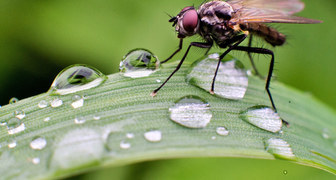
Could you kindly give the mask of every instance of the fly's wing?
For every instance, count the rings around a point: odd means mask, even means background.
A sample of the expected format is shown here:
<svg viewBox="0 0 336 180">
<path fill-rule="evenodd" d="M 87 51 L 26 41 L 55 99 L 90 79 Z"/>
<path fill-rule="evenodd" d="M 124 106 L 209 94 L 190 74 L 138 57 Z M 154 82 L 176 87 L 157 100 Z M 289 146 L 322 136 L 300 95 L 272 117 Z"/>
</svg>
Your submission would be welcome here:
<svg viewBox="0 0 336 180">
<path fill-rule="evenodd" d="M 299 0 L 228 0 L 227 2 L 232 6 L 235 12 L 232 17 L 231 22 L 234 23 L 297 23 L 308 24 L 321 23 L 321 21 L 309 19 L 301 17 L 292 16 L 292 14 L 299 12 L 304 8 L 304 4 Z"/>
</svg>

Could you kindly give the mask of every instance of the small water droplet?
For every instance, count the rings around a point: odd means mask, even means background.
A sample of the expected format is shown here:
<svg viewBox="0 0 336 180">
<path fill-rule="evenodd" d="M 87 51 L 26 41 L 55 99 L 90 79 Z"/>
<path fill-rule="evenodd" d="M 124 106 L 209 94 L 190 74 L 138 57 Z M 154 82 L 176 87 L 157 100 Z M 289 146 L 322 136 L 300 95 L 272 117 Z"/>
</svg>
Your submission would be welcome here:
<svg viewBox="0 0 336 180">
<path fill-rule="evenodd" d="M 248 78 L 245 70 L 243 70 L 243 65 L 239 61 L 232 58 L 228 56 L 228 57 L 223 60 L 219 68 L 216 78 L 214 90 L 214 93 L 219 96 L 224 98 L 236 100 L 242 99 L 244 96 L 248 86 Z M 212 82 L 214 75 L 218 62 L 218 58 L 216 54 L 211 54 L 202 59 L 197 61 L 192 65 L 192 69 L 186 77 L 188 82 L 207 91 L 210 91 Z M 217 58 L 213 58 L 216 55 Z"/>
<path fill-rule="evenodd" d="M 161 80 L 157 79 L 156 81 L 157 83 L 161 83 Z"/>
<path fill-rule="evenodd" d="M 94 115 L 93 118 L 95 120 L 100 120 L 100 116 L 96 115 Z"/>
<path fill-rule="evenodd" d="M 255 106 L 249 108 L 245 111 L 241 112 L 241 113 L 240 117 L 244 120 L 255 126 L 260 128 L 274 133 L 280 131 L 282 126 L 282 121 L 278 114 L 271 108 L 266 106 Z"/>
<path fill-rule="evenodd" d="M 266 141 L 265 142 L 266 151 L 267 151 L 275 156 L 275 157 L 285 159 L 293 159 L 295 156 L 289 144 L 285 141 L 281 139 L 277 138 L 271 138 Z"/>
<path fill-rule="evenodd" d="M 287 170 L 283 170 L 283 174 L 286 175 L 288 174 Z"/>
<path fill-rule="evenodd" d="M 326 128 L 325 127 L 322 131 L 322 137 L 326 139 L 329 139 L 330 137 L 329 133 L 330 135 L 330 133 L 328 129 Z"/>
<path fill-rule="evenodd" d="M 63 95 L 89 89 L 96 87 L 103 83 L 106 79 L 106 76 L 96 69 L 92 67 L 90 67 L 86 65 L 74 65 L 66 68 L 59 73 L 55 79 L 49 91 L 55 94 L 58 94 Z"/>
<path fill-rule="evenodd" d="M 160 64 L 156 56 L 154 55 L 149 51 L 145 49 L 134 49 L 124 56 L 121 62 L 120 61 L 120 65 L 119 69 L 122 74 L 127 77 L 136 78 L 149 76 L 151 74 L 158 68 Z"/>
<path fill-rule="evenodd" d="M 162 137 L 161 131 L 157 130 L 151 130 L 153 131 L 149 131 L 145 133 L 144 134 L 145 139 L 151 142 L 157 142 L 161 141 Z"/>
<path fill-rule="evenodd" d="M 76 117 L 74 120 L 75 124 L 82 124 L 86 122 L 86 120 L 82 117 Z"/>
<path fill-rule="evenodd" d="M 19 119 L 22 119 L 26 116 L 24 111 L 22 110 L 18 110 L 14 112 L 14 116 Z"/>
<path fill-rule="evenodd" d="M 121 141 L 120 144 L 120 148 L 125 149 L 129 149 L 131 146 L 131 144 L 127 142 L 123 141 Z"/>
<path fill-rule="evenodd" d="M 48 102 L 45 100 L 41 100 L 38 104 L 39 109 L 40 108 L 44 108 L 48 106 Z"/>
<path fill-rule="evenodd" d="M 16 118 L 12 118 L 7 122 L 7 126 L 8 134 L 15 134 L 21 132 L 25 130 L 25 126 L 23 122 L 20 119 Z"/>
<path fill-rule="evenodd" d="M 49 117 L 45 117 L 47 118 L 43 118 L 45 119 L 42 121 L 47 122 L 52 118 Z"/>
<path fill-rule="evenodd" d="M 73 103 L 72 101 L 71 106 L 76 109 L 77 108 L 82 107 L 84 103 L 84 98 L 79 96 L 80 95 L 74 95 L 72 98 Z"/>
<path fill-rule="evenodd" d="M 216 139 L 216 136 L 212 136 L 211 139 L 214 140 Z"/>
<path fill-rule="evenodd" d="M 33 158 L 32 157 L 31 162 L 36 165 L 40 163 L 40 158 L 39 158 L 35 157 L 37 158 Z"/>
<path fill-rule="evenodd" d="M 61 100 L 62 99 L 57 98 L 53 99 L 50 103 L 51 107 L 55 107 L 53 108 L 61 106 L 63 103 L 63 101 Z"/>
<path fill-rule="evenodd" d="M 19 99 L 15 97 L 13 97 L 9 100 L 9 104 L 13 104 L 19 101 Z"/>
<path fill-rule="evenodd" d="M 208 103 L 207 103 L 199 97 L 195 96 L 186 96 L 177 101 L 170 109 L 169 107 L 170 115 L 170 119 L 175 122 L 183 126 L 191 128 L 202 128 L 207 126 L 207 125 L 210 121 L 212 117 L 212 112 L 210 111 L 210 107 Z"/>
<path fill-rule="evenodd" d="M 35 150 L 42 150 L 47 144 L 47 142 L 45 138 L 39 137 L 35 137 L 30 143 L 30 147 Z"/>
<path fill-rule="evenodd" d="M 126 136 L 129 140 L 130 139 L 134 138 L 134 134 L 132 133 L 127 133 Z"/>
<path fill-rule="evenodd" d="M 227 136 L 229 133 L 229 131 L 224 127 L 217 127 L 216 129 L 216 133 L 219 135 L 223 136 Z"/>
<path fill-rule="evenodd" d="M 14 148 L 18 145 L 17 144 L 16 140 L 12 139 L 11 138 L 8 142 L 8 147 L 10 148 Z"/>
</svg>

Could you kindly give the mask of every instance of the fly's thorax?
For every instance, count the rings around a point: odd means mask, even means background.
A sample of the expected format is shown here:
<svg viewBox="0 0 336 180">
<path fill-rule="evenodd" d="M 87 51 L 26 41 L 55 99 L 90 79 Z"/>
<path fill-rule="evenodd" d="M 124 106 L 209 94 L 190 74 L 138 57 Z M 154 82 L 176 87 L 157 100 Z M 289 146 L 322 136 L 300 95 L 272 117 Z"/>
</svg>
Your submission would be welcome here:
<svg viewBox="0 0 336 180">
<path fill-rule="evenodd" d="M 204 4 L 198 9 L 198 13 L 201 21 L 206 24 L 211 25 L 222 24 L 230 20 L 234 11 L 231 5 L 223 1 L 219 1 L 215 0 Z"/>
</svg>

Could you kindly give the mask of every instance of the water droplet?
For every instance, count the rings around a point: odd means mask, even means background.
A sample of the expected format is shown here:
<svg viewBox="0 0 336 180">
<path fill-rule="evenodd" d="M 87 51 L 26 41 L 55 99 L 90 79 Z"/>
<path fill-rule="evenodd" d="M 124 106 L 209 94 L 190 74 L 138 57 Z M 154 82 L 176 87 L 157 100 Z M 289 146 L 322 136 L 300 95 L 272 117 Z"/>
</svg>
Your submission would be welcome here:
<svg viewBox="0 0 336 180">
<path fill-rule="evenodd" d="M 161 83 L 161 80 L 157 79 L 156 81 L 157 83 Z"/>
<path fill-rule="evenodd" d="M 170 115 L 170 119 L 179 124 L 186 127 L 193 128 L 202 128 L 207 126 L 207 125 L 210 121 L 212 117 L 212 113 L 210 110 L 210 105 L 200 98 L 195 96 L 186 96 L 177 101 L 170 109 L 169 107 Z"/>
<path fill-rule="evenodd" d="M 7 125 L 7 121 L 5 119 L 1 119 L 0 122 L 0 126 L 6 126 Z"/>
<path fill-rule="evenodd" d="M 214 90 L 214 93 L 219 96 L 229 99 L 238 100 L 243 98 L 247 89 L 248 85 L 248 78 L 245 70 L 243 70 L 243 65 L 239 61 L 232 58 L 228 56 L 228 57 L 223 60 L 219 68 L 216 78 Z M 212 54 L 202 59 L 195 62 L 192 66 L 191 70 L 187 76 L 187 82 L 188 82 L 207 91 L 210 91 L 212 82 L 214 75 L 218 62 L 218 58 L 216 54 Z"/>
<path fill-rule="evenodd" d="M 277 138 L 271 138 L 266 141 L 265 142 L 266 151 L 267 151 L 275 156 L 275 157 L 285 159 L 292 159 L 296 156 L 293 153 L 291 148 L 289 144 L 285 141 L 281 139 Z"/>
<path fill-rule="evenodd" d="M 214 140 L 216 139 L 216 136 L 212 136 L 211 139 Z"/>
<path fill-rule="evenodd" d="M 13 104 L 19 101 L 19 99 L 15 97 L 13 97 L 9 100 L 9 104 Z"/>
<path fill-rule="evenodd" d="M 41 137 L 35 137 L 30 143 L 30 147 L 35 150 L 42 150 L 47 144 L 47 143 L 46 139 L 45 139 Z"/>
<path fill-rule="evenodd" d="M 132 133 L 127 133 L 126 136 L 129 140 L 130 139 L 134 138 L 134 134 Z"/>
<path fill-rule="evenodd" d="M 74 120 L 75 124 L 82 124 L 86 122 L 86 120 L 82 117 L 76 117 Z"/>
<path fill-rule="evenodd" d="M 131 146 L 131 144 L 127 142 L 123 141 L 121 141 L 120 144 L 120 148 L 125 149 L 129 149 Z"/>
<path fill-rule="evenodd" d="M 58 107 L 62 105 L 63 103 L 64 102 L 60 99 L 57 98 L 53 99 L 50 103 L 51 107 Z"/>
<path fill-rule="evenodd" d="M 282 126 L 282 121 L 278 114 L 271 108 L 266 106 L 256 106 L 249 108 L 245 111 L 241 112 L 241 113 L 240 117 L 244 120 L 255 126 L 260 128 L 274 133 L 280 131 Z"/>
<path fill-rule="evenodd" d="M 77 108 L 82 107 L 84 103 L 84 98 L 79 96 L 80 95 L 74 95 L 72 98 L 73 102 L 71 104 L 72 107 L 76 109 Z"/>
<path fill-rule="evenodd" d="M 162 136 L 161 131 L 157 130 L 151 130 L 153 131 L 149 131 L 145 133 L 144 134 L 145 139 L 151 142 L 157 142 L 161 141 Z"/>
<path fill-rule="evenodd" d="M 46 117 L 46 119 L 45 117 L 43 121 L 48 122 L 51 118 L 50 117 Z"/>
<path fill-rule="evenodd" d="M 45 100 L 41 100 L 38 104 L 39 109 L 40 108 L 44 108 L 48 106 L 48 102 Z"/>
<path fill-rule="evenodd" d="M 16 118 L 12 118 L 7 122 L 7 126 L 8 134 L 15 134 L 21 132 L 25 130 L 25 126 L 23 122 L 20 119 Z"/>
<path fill-rule="evenodd" d="M 120 65 L 119 69 L 122 74 L 127 77 L 136 78 L 149 76 L 151 74 L 158 68 L 160 63 L 159 62 L 156 56 L 154 55 L 149 51 L 145 49 L 134 49 L 124 56 L 121 62 L 120 61 Z"/>
<path fill-rule="evenodd" d="M 38 157 L 34 158 L 31 160 L 34 165 L 35 163 L 35 165 L 40 163 L 40 158 L 36 158 Z"/>
<path fill-rule="evenodd" d="M 288 174 L 287 170 L 283 170 L 283 174 L 286 175 Z"/>
<path fill-rule="evenodd" d="M 63 95 L 89 89 L 96 87 L 103 83 L 106 79 L 106 76 L 96 69 L 92 67 L 90 67 L 86 65 L 74 65 L 66 68 L 59 73 L 55 79 L 52 85 L 51 84 L 50 92 L 57 94 Z"/>
<path fill-rule="evenodd" d="M 93 118 L 95 120 L 100 120 L 100 116 L 96 115 L 94 115 Z"/>
<path fill-rule="evenodd" d="M 322 131 L 322 137 L 326 139 L 329 139 L 330 137 L 329 133 L 330 135 L 330 133 L 328 129 L 326 128 L 325 127 Z"/>
<path fill-rule="evenodd" d="M 18 145 L 17 144 L 16 140 L 12 139 L 11 138 L 8 142 L 8 147 L 10 148 L 14 148 Z"/>
<path fill-rule="evenodd" d="M 14 112 L 14 116 L 19 119 L 22 119 L 26 116 L 24 111 L 22 110 L 18 110 Z"/>
<path fill-rule="evenodd" d="M 229 133 L 229 131 L 224 127 L 217 127 L 216 129 L 216 133 L 219 135 L 223 136 L 227 136 Z"/>
</svg>

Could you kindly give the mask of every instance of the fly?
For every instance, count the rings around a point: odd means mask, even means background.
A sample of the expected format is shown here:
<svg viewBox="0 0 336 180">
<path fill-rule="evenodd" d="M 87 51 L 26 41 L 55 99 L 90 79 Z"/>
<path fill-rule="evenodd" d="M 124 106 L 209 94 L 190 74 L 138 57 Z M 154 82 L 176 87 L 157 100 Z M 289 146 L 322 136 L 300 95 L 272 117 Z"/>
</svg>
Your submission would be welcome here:
<svg viewBox="0 0 336 180">
<path fill-rule="evenodd" d="M 204 39 L 204 42 L 191 42 L 182 58 L 176 68 L 161 86 L 154 90 L 151 95 L 154 96 L 180 68 L 186 58 L 189 51 L 192 46 L 207 49 L 206 54 L 215 43 L 221 48 L 227 49 L 221 54 L 213 78 L 210 93 L 214 94 L 214 86 L 217 74 L 221 61 L 230 51 L 234 50 L 247 52 L 249 59 L 256 74 L 261 77 L 255 66 L 251 53 L 270 55 L 271 57 L 265 88 L 275 112 L 277 112 L 271 93 L 269 89 L 271 79 L 274 66 L 274 55 L 273 51 L 264 48 L 252 47 L 252 36 L 259 36 L 272 46 L 280 46 L 284 44 L 286 40 L 286 36 L 264 23 L 283 23 L 310 24 L 321 23 L 321 21 L 294 16 L 292 15 L 303 10 L 304 4 L 299 0 L 229 0 L 225 1 L 215 0 L 202 4 L 197 10 L 192 6 L 188 6 L 184 8 L 175 16 L 168 21 L 172 22 L 180 40 L 178 49 L 170 56 L 165 60 L 160 63 L 164 63 L 168 61 L 182 49 L 183 41 L 184 38 L 198 34 Z M 240 46 L 240 45 L 249 35 L 248 46 Z M 282 121 L 288 125 L 288 122 Z"/>
</svg>

